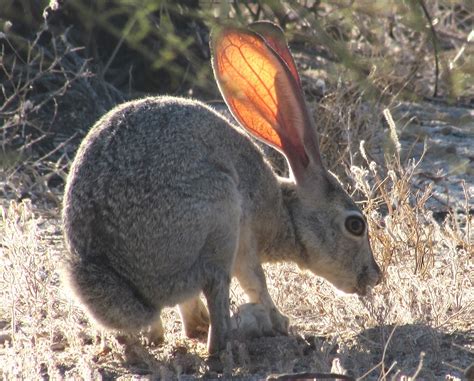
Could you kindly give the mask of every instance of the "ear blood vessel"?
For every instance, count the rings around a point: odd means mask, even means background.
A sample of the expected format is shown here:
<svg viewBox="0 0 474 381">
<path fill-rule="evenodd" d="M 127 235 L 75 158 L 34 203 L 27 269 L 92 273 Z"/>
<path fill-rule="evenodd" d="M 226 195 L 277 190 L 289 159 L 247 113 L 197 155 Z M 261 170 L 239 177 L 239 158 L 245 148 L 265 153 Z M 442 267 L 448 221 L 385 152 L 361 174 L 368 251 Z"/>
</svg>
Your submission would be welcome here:
<svg viewBox="0 0 474 381">
<path fill-rule="evenodd" d="M 292 173 L 292 179 L 280 178 L 274 173 L 256 144 L 240 127 L 236 127 L 211 108 L 195 100 L 170 97 L 152 97 L 121 104 L 101 118 L 83 141 L 70 170 L 64 195 L 63 222 L 67 251 L 64 263 L 64 274 L 76 296 L 93 319 L 104 327 L 130 334 L 145 330 L 151 341 L 158 342 L 164 338 L 159 314 L 164 307 L 178 305 L 186 335 L 194 338 L 208 332 L 208 350 L 213 355 L 225 348 L 231 329 L 229 307 L 229 284 L 232 277 L 236 276 L 251 302 L 261 304 L 269 316 L 272 326 L 267 334 L 288 334 L 288 320 L 275 306 L 268 291 L 262 266 L 263 262 L 292 261 L 329 281 L 342 291 L 363 295 L 381 279 L 381 273 L 372 255 L 366 228 L 363 214 L 322 163 L 314 123 L 306 106 L 296 66 L 281 30 L 272 23 L 256 23 L 245 29 L 229 27 L 215 30 L 211 36 L 212 60 L 216 80 L 230 110 L 245 130 L 277 149 L 287 157 Z M 199 297 L 202 290 L 207 300 L 207 309 Z"/>
</svg>

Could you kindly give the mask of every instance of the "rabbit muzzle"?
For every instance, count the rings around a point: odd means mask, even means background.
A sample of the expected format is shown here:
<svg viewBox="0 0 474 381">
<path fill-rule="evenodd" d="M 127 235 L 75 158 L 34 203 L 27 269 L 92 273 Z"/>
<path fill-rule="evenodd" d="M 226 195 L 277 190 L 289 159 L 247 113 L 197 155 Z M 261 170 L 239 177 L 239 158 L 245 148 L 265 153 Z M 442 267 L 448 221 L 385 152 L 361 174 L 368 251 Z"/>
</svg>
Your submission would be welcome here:
<svg viewBox="0 0 474 381">
<path fill-rule="evenodd" d="M 370 288 L 374 287 L 380 283 L 382 279 L 382 272 L 380 268 L 374 260 L 370 267 L 368 266 L 364 266 L 361 271 L 357 278 L 357 284 L 354 291 L 360 296 L 366 296 Z"/>
</svg>

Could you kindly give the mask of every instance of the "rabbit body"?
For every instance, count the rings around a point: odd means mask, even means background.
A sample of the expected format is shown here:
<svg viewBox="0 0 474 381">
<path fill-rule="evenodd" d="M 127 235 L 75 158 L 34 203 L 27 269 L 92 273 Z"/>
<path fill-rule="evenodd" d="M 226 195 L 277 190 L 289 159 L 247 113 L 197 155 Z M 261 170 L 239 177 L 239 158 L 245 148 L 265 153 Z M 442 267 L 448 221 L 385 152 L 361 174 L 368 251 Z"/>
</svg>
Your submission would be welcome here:
<svg viewBox="0 0 474 381">
<path fill-rule="evenodd" d="M 124 330 L 138 330 L 151 324 L 164 306 L 172 306 L 185 301 L 210 287 L 228 287 L 238 248 L 255 247 L 255 252 L 267 253 L 273 238 L 288 228 L 288 216 L 282 206 L 282 193 L 277 179 L 254 143 L 242 132 L 233 127 L 217 113 L 199 102 L 169 97 L 145 99 L 124 104 L 105 115 L 90 132 L 79 149 L 68 178 L 64 201 L 63 221 L 66 240 L 70 255 L 68 263 L 69 280 L 76 293 L 98 322 L 108 327 Z"/>
<path fill-rule="evenodd" d="M 227 105 L 243 128 L 284 153 L 294 177 L 287 179 L 276 176 L 263 153 L 248 135 L 210 108 L 197 101 L 168 97 L 148 98 L 120 105 L 100 119 L 80 146 L 69 175 L 64 196 L 63 223 L 69 255 L 65 265 L 65 273 L 75 294 L 98 322 L 107 327 L 133 333 L 147 328 L 150 341 L 163 340 L 163 330 L 159 316 L 163 307 L 178 304 L 185 332 L 191 338 L 207 333 L 209 324 L 208 349 L 211 355 L 224 349 L 232 329 L 229 306 L 229 288 L 231 277 L 236 276 L 253 306 L 244 312 L 257 320 L 266 315 L 273 327 L 255 330 L 265 334 L 288 333 L 288 320 L 275 306 L 267 289 L 262 262 L 288 260 L 325 278 L 343 291 L 362 295 L 381 280 L 381 272 L 375 261 L 369 244 L 367 224 L 360 210 L 332 174 L 325 169 L 319 150 L 315 126 L 306 104 L 298 73 L 281 29 L 271 23 L 256 23 L 248 30 L 230 27 L 218 30 L 211 39 L 214 74 Z M 208 310 L 198 296 L 202 290 L 206 298 Z"/>
</svg>

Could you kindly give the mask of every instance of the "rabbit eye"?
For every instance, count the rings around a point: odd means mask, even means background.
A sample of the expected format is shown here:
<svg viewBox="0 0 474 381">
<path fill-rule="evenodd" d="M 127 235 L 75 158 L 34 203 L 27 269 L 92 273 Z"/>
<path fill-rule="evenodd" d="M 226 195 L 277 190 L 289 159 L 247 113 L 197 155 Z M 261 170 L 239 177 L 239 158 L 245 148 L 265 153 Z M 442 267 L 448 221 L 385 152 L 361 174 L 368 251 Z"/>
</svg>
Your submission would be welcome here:
<svg viewBox="0 0 474 381">
<path fill-rule="evenodd" d="M 352 215 L 346 218 L 345 225 L 347 231 L 354 235 L 359 236 L 361 236 L 365 231 L 365 222 L 361 217 Z"/>
</svg>

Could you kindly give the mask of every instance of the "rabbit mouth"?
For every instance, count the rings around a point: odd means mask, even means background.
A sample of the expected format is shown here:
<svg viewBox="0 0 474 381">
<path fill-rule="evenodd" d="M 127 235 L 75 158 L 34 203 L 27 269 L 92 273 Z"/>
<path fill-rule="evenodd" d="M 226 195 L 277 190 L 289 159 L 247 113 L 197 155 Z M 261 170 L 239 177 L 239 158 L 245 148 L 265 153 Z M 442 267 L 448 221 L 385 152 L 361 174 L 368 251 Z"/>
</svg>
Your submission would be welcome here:
<svg viewBox="0 0 474 381">
<path fill-rule="evenodd" d="M 355 288 L 355 292 L 360 296 L 366 296 L 370 291 L 370 290 L 381 282 L 381 275 L 371 276 L 367 273 L 363 273 L 358 276 L 357 286 Z"/>
<path fill-rule="evenodd" d="M 358 285 L 355 289 L 355 293 L 359 296 L 366 296 L 371 288 L 370 286 L 366 285 L 360 286 Z"/>
<path fill-rule="evenodd" d="M 355 293 L 360 296 L 366 296 L 369 291 L 377 282 L 376 280 L 372 280 L 369 275 L 367 270 L 364 270 L 357 278 L 357 284 L 355 288 Z"/>
</svg>

